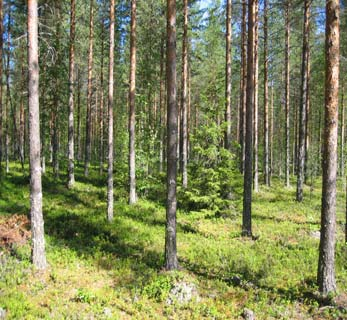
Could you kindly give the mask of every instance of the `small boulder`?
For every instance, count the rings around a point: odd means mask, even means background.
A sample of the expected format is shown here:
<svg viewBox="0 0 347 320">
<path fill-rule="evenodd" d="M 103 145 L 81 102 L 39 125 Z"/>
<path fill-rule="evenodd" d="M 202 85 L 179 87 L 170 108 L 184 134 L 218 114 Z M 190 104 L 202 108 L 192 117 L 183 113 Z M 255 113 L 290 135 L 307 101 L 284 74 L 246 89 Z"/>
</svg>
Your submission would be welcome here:
<svg viewBox="0 0 347 320">
<path fill-rule="evenodd" d="M 320 239 L 320 231 L 316 230 L 318 231 L 312 231 L 310 232 L 310 236 L 315 239 Z"/>
<path fill-rule="evenodd" d="M 0 320 L 2 320 L 6 319 L 6 310 L 2 308 L 0 308 Z"/>
<path fill-rule="evenodd" d="M 184 304 L 189 302 L 194 299 L 199 300 L 199 298 L 197 290 L 195 285 L 194 284 L 181 281 L 181 282 L 176 283 L 172 289 L 170 290 L 169 297 L 168 297 L 166 302 L 168 305 L 172 305 L 176 302 L 180 304 Z"/>
<path fill-rule="evenodd" d="M 242 317 L 246 320 L 254 320 L 256 319 L 253 311 L 249 309 L 245 308 L 242 314 Z"/>
</svg>

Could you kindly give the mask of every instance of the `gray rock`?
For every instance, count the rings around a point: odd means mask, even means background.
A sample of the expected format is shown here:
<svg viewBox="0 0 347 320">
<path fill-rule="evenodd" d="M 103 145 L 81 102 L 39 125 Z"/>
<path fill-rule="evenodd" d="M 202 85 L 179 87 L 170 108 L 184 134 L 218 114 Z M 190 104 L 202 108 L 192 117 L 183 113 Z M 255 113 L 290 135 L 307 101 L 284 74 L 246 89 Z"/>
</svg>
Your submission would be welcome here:
<svg viewBox="0 0 347 320">
<path fill-rule="evenodd" d="M 6 310 L 2 308 L 0 308 L 0 320 L 2 320 L 6 319 Z"/>
<path fill-rule="evenodd" d="M 249 309 L 245 308 L 242 314 L 242 317 L 246 320 L 254 320 L 256 319 L 253 311 Z"/>
<path fill-rule="evenodd" d="M 195 285 L 191 283 L 181 282 L 177 282 L 174 286 L 170 291 L 169 296 L 166 301 L 167 304 L 170 305 L 174 304 L 176 302 L 180 304 L 184 304 L 187 303 L 193 299 L 199 300 L 199 298 L 197 290 Z"/>
<path fill-rule="evenodd" d="M 112 312 L 110 308 L 106 307 L 103 309 L 103 313 L 107 318 L 111 318 L 112 316 Z"/>
</svg>

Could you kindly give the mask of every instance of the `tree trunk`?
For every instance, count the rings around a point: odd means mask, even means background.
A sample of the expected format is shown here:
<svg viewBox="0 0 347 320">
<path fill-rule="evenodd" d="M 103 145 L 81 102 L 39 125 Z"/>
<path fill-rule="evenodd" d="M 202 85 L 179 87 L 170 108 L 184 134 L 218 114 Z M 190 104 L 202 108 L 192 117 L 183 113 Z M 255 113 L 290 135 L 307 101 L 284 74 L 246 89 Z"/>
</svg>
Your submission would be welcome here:
<svg viewBox="0 0 347 320">
<path fill-rule="evenodd" d="M 2 90 L 2 81 L 0 81 L 0 178 L 2 174 L 2 170 L 3 150 L 3 112 L 2 95 L 3 91 Z M 0 79 L 2 79 L 3 69 L 2 65 L 3 55 L 3 0 L 0 0 L 0 62 L 1 60 L 0 67 Z"/>
<path fill-rule="evenodd" d="M 298 157 L 297 187 L 296 194 L 296 200 L 299 202 L 303 201 L 303 192 L 304 176 L 305 160 L 306 156 L 305 151 L 306 127 L 307 105 L 307 93 L 308 83 L 307 70 L 308 62 L 309 28 L 310 10 L 310 6 L 311 0 L 305 0 L 304 5 L 304 15 L 303 38 L 302 60 L 301 73 L 302 80 L 301 87 L 301 99 L 299 117 L 299 134 Z"/>
<path fill-rule="evenodd" d="M 165 268 L 168 270 L 173 270 L 178 268 L 176 237 L 176 216 L 177 202 L 176 195 L 177 173 L 177 119 L 176 82 L 176 0 L 167 0 L 167 83 L 167 166 L 167 197 L 166 220 L 165 253 Z"/>
<path fill-rule="evenodd" d="M 82 145 L 81 140 L 82 142 L 81 131 L 81 86 L 80 71 L 78 68 L 77 73 L 77 160 L 80 161 L 81 161 L 82 157 Z"/>
<path fill-rule="evenodd" d="M 71 188 L 73 187 L 75 181 L 74 174 L 74 52 L 75 30 L 75 7 L 76 5 L 75 0 L 71 0 L 70 25 L 70 41 L 69 64 L 69 106 L 68 129 L 68 161 L 69 159 L 68 168 L 68 187 Z"/>
<path fill-rule="evenodd" d="M 160 119 L 159 128 L 160 132 L 159 143 L 159 171 L 163 173 L 164 153 L 164 141 L 165 135 L 164 128 L 165 120 L 164 122 L 165 115 L 164 117 L 165 112 L 164 93 L 165 88 L 164 73 L 164 65 L 165 63 L 164 58 L 164 53 L 165 35 L 163 35 L 161 41 L 160 65 L 160 88 L 159 101 L 160 107 L 159 105 L 160 113 Z"/>
<path fill-rule="evenodd" d="M 345 147 L 345 115 L 344 96 L 344 85 L 342 85 L 341 92 L 342 90 L 341 99 L 341 134 L 340 132 L 341 140 L 340 159 L 340 176 L 343 177 L 344 177 L 345 169 L 345 155 L 344 157 Z"/>
<path fill-rule="evenodd" d="M 338 100 L 339 78 L 339 47 L 340 43 L 339 38 L 339 0 L 328 0 L 326 4 L 326 59 L 325 92 L 325 127 L 324 131 L 323 172 L 322 202 L 321 219 L 321 233 L 319 251 L 318 273 L 317 277 L 320 292 L 325 295 L 336 291 L 335 272 L 334 268 L 335 262 L 335 243 L 336 221 L 336 189 L 337 167 L 337 152 L 338 130 Z"/>
<path fill-rule="evenodd" d="M 182 131 L 182 177 L 182 182 L 183 188 L 187 188 L 188 184 L 187 164 L 188 154 L 188 118 L 188 109 L 187 105 L 188 95 L 188 42 L 188 0 L 183 0 L 184 4 L 184 29 L 183 36 L 182 59 L 182 83 L 181 81 L 182 89 L 181 95 L 182 123 L 181 129 Z"/>
<path fill-rule="evenodd" d="M 251 211 L 252 203 L 252 180 L 253 158 L 253 145 L 252 141 L 253 135 L 253 120 L 254 98 L 254 63 L 255 35 L 255 16 L 257 0 L 249 0 L 248 5 L 248 35 L 247 68 L 247 83 L 246 106 L 246 124 L 245 147 L 245 162 L 243 204 L 242 235 L 252 237 Z"/>
<path fill-rule="evenodd" d="M 259 61 L 258 54 L 258 2 L 256 2 L 255 9 L 255 13 L 254 42 L 254 191 L 257 192 L 259 191 L 258 178 L 258 173 L 259 175 L 258 168 L 258 88 L 259 70 L 258 63 Z"/>
<path fill-rule="evenodd" d="M 114 145 L 113 136 L 113 120 L 114 80 L 114 44 L 115 22 L 115 0 L 110 0 L 110 33 L 109 64 L 109 77 L 108 100 L 108 178 L 107 201 L 107 215 L 108 221 L 112 221 L 114 213 L 113 212 L 114 205 L 113 184 L 113 143 Z"/>
<path fill-rule="evenodd" d="M 99 171 L 100 175 L 102 175 L 104 170 L 104 46 L 105 22 L 103 18 L 102 21 L 102 29 L 101 50 L 101 56 L 100 77 L 100 96 L 99 117 L 99 144 L 100 142 L 99 149 Z"/>
<path fill-rule="evenodd" d="M 266 186 L 270 186 L 270 178 L 269 157 L 269 121 L 268 98 L 268 13 L 267 0 L 264 0 L 264 181 Z"/>
<path fill-rule="evenodd" d="M 247 32 L 246 23 L 247 7 L 246 0 L 242 0 L 242 15 L 241 38 L 241 78 L 240 111 L 240 122 L 239 120 L 240 125 L 239 132 L 240 132 L 239 136 L 240 142 L 240 172 L 242 173 L 244 172 L 245 152 L 245 127 L 246 105 L 246 100 L 247 78 Z"/>
<path fill-rule="evenodd" d="M 135 149 L 135 102 L 136 80 L 136 0 L 131 0 L 131 23 L 130 46 L 130 71 L 129 104 L 129 204 L 135 204 L 137 200 L 136 191 L 136 184 Z"/>
<path fill-rule="evenodd" d="M 285 106 L 286 126 L 285 131 L 286 129 L 286 148 L 285 179 L 285 183 L 286 187 L 290 187 L 290 16 L 289 18 L 290 2 L 288 1 L 286 2 L 285 15 L 286 30 L 285 33 Z"/>
<path fill-rule="evenodd" d="M 90 0 L 90 9 L 89 32 L 89 39 L 88 62 L 88 74 L 87 97 L 87 106 L 86 127 L 86 131 L 85 154 L 85 162 L 84 175 L 87 177 L 89 174 L 89 170 L 91 155 L 91 140 L 92 118 L 92 80 L 93 58 L 93 44 L 94 22 L 93 18 L 94 12 L 94 0 Z"/>
<path fill-rule="evenodd" d="M 225 92 L 225 120 L 227 125 L 226 128 L 224 141 L 225 143 L 225 149 L 230 150 L 231 148 L 231 63 L 232 65 L 231 56 L 232 29 L 231 21 L 232 15 L 232 0 L 227 0 L 226 19 L 226 58 L 225 87 L 226 85 Z"/>
<path fill-rule="evenodd" d="M 40 157 L 40 132 L 39 109 L 39 76 L 38 53 L 38 19 L 37 0 L 28 0 L 28 78 L 29 106 L 29 122 L 30 172 L 30 200 L 31 206 L 30 210 L 32 238 L 32 259 L 34 266 L 38 269 L 46 269 L 46 263 L 44 233 L 44 224 L 42 212 L 42 191 Z"/>
</svg>

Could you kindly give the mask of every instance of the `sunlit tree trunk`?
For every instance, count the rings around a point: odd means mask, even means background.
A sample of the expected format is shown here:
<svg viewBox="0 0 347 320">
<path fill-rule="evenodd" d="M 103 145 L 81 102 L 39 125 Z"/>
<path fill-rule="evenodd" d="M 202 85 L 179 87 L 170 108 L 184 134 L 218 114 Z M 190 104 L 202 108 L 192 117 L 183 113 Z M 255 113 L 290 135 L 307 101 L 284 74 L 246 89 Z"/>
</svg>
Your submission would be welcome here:
<svg viewBox="0 0 347 320">
<path fill-rule="evenodd" d="M 227 124 L 225 132 L 225 136 L 224 141 L 226 150 L 231 150 L 231 53 L 232 31 L 231 19 L 232 17 L 232 0 L 227 0 L 226 19 L 226 67 L 225 78 L 226 76 L 225 83 L 226 86 L 225 91 L 225 120 Z"/>
<path fill-rule="evenodd" d="M 30 210 L 32 238 L 32 259 L 34 266 L 38 269 L 45 269 L 47 264 L 46 262 L 44 234 L 44 224 L 42 212 L 42 192 L 40 156 L 40 132 L 39 109 L 39 76 L 38 53 L 38 19 L 37 0 L 28 0 L 28 73 L 29 117 L 29 145 L 30 151 L 29 155 L 30 161 L 30 201 L 31 205 Z"/>
<path fill-rule="evenodd" d="M 102 29 L 101 50 L 101 56 L 100 77 L 100 94 L 99 115 L 99 173 L 103 175 L 104 167 L 104 42 L 105 26 L 105 22 L 103 18 L 102 23 Z"/>
<path fill-rule="evenodd" d="M 75 0 L 71 0 L 70 17 L 70 41 L 69 64 L 69 106 L 68 129 L 68 161 L 69 159 L 68 168 L 68 186 L 69 188 L 73 187 L 75 181 L 74 172 L 74 52 L 75 30 L 75 7 L 76 5 Z"/>
<path fill-rule="evenodd" d="M 301 73 L 302 80 L 301 83 L 301 98 L 299 116 L 299 130 L 298 153 L 298 164 L 297 181 L 296 200 L 300 202 L 303 200 L 303 189 L 304 179 L 305 159 L 306 156 L 305 151 L 306 127 L 307 105 L 307 100 L 308 76 L 307 72 L 308 60 L 309 30 L 310 8 L 311 0 L 305 0 L 304 5 L 304 15 L 303 38 L 302 58 Z"/>
<path fill-rule="evenodd" d="M 131 0 L 131 23 L 130 46 L 130 76 L 129 99 L 129 203 L 132 204 L 136 203 L 136 188 L 135 155 L 135 102 L 136 80 L 136 0 Z"/>
<path fill-rule="evenodd" d="M 168 270 L 173 270 L 178 268 L 176 236 L 176 218 L 177 200 L 176 195 L 177 173 L 177 123 L 178 117 L 176 95 L 176 0 L 167 0 L 167 84 L 167 197 L 166 220 L 165 251 L 165 268 Z"/>
<path fill-rule="evenodd" d="M 94 13 L 94 0 L 90 0 L 90 6 L 89 29 L 89 38 L 88 61 L 88 74 L 87 97 L 87 105 L 86 126 L 86 130 L 85 153 L 85 160 L 84 175 L 87 176 L 89 175 L 89 169 L 91 157 L 91 141 L 92 119 L 92 83 L 93 61 L 93 47 L 94 35 L 93 37 L 94 29 L 94 21 L 93 17 Z"/>
<path fill-rule="evenodd" d="M 253 153 L 253 120 L 254 98 L 254 69 L 255 63 L 254 59 L 255 39 L 255 17 L 257 0 L 249 0 L 248 5 L 248 40 L 247 63 L 247 83 L 246 106 L 246 125 L 245 148 L 245 162 L 244 181 L 243 204 L 242 235 L 247 236 L 252 236 L 252 222 L 251 214 L 252 202 L 252 187 Z"/>
<path fill-rule="evenodd" d="M 289 16 L 290 2 L 287 0 L 285 10 L 285 21 L 286 25 L 285 38 L 285 106 L 286 126 L 285 131 L 286 129 L 286 152 L 285 173 L 285 183 L 286 187 L 290 187 L 290 59 L 289 61 L 290 53 L 290 18 Z"/>
<path fill-rule="evenodd" d="M 3 148 L 3 114 L 2 93 L 2 81 L 0 81 L 0 177 L 2 173 Z M 2 79 L 3 69 L 2 65 L 3 55 L 3 2 L 4 1 L 0 0 L 0 63 L 0 79 Z"/>
<path fill-rule="evenodd" d="M 114 44 L 115 22 L 115 0 L 110 0 L 110 32 L 109 64 L 109 76 L 108 99 L 108 164 L 107 203 L 107 215 L 108 221 L 112 221 L 114 213 L 113 214 L 114 205 L 113 182 L 113 151 L 114 147 L 113 126 L 113 117 L 114 83 Z"/>
<path fill-rule="evenodd" d="M 339 79 L 339 48 L 340 44 L 339 33 L 339 0 L 326 0 L 326 55 L 325 96 L 325 120 L 323 150 L 323 176 L 322 199 L 321 222 L 321 233 L 319 251 L 318 273 L 317 277 L 320 292 L 325 295 L 336 291 L 335 272 L 334 268 L 335 262 L 335 248 L 336 216 L 336 189 L 337 167 L 337 152 L 338 130 L 338 101 Z"/>
</svg>

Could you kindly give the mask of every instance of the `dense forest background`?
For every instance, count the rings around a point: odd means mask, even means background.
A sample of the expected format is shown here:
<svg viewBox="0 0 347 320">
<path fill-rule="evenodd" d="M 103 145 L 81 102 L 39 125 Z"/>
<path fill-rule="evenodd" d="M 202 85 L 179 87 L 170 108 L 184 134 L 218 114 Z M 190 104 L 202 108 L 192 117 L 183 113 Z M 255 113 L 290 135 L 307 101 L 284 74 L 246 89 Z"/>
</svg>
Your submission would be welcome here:
<svg viewBox="0 0 347 320">
<path fill-rule="evenodd" d="M 241 316 L 251 320 L 255 313 L 259 319 L 344 318 L 347 312 L 346 225 L 346 97 L 347 17 L 345 0 L 340 2 L 340 57 L 337 172 L 336 284 L 326 288 L 317 277 L 319 246 L 325 234 L 320 227 L 322 168 L 325 124 L 329 122 L 326 110 L 326 61 L 327 51 L 326 6 L 329 1 L 318 0 L 272 1 L 177 1 L 176 36 L 171 42 L 167 20 L 169 0 L 115 1 L 113 21 L 109 0 L 38 1 L 38 40 L 40 143 L 42 175 L 43 207 L 47 247 L 48 272 L 40 274 L 30 271 L 30 233 L 27 229 L 30 143 L 29 125 L 27 29 L 28 2 L 20 0 L 6 0 L 2 2 L 2 75 L 0 122 L 0 241 L 4 249 L 0 253 L 0 311 L 14 319 L 29 318 L 77 318 L 82 305 L 82 318 L 129 318 L 164 317 L 225 319 Z M 176 254 L 176 194 L 169 186 L 177 161 L 177 259 Z M 177 132 L 168 130 L 172 124 L 173 106 L 177 107 Z M 250 33 L 250 3 L 254 5 L 254 30 Z M 173 62 L 169 46 L 176 42 L 177 61 Z M 173 221 L 175 240 L 171 242 L 170 225 Z M 176 140 L 174 154 L 170 148 L 174 135 Z"/>
</svg>

